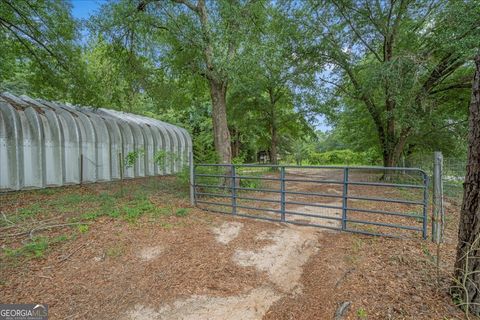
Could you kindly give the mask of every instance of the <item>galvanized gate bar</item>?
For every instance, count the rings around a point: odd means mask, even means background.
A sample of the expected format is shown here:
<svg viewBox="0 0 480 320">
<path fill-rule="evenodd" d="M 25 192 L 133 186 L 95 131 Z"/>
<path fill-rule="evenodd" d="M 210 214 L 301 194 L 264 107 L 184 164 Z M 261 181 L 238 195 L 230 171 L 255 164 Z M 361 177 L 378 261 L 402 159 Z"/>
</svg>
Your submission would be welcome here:
<svg viewBox="0 0 480 320">
<path fill-rule="evenodd" d="M 374 225 L 388 227 L 392 228 L 396 228 L 408 230 L 422 231 L 422 228 L 407 226 L 398 225 L 383 223 L 368 221 L 357 220 L 351 219 L 347 219 L 347 221 L 357 223 Z"/>
<path fill-rule="evenodd" d="M 222 206 L 229 207 L 232 205 L 228 203 L 212 202 L 205 201 L 199 200 L 197 200 L 197 203 L 210 204 L 218 206 Z"/>
<path fill-rule="evenodd" d="M 242 200 L 258 201 L 265 202 L 278 203 L 278 200 L 270 199 L 250 198 L 252 197 L 241 197 L 237 196 L 236 198 Z"/>
<path fill-rule="evenodd" d="M 281 191 L 273 189 L 269 189 L 253 188 L 248 188 L 238 187 L 236 188 L 237 190 L 248 191 L 266 192 L 271 193 L 281 193 Z"/>
<path fill-rule="evenodd" d="M 339 198 L 343 198 L 343 196 L 341 195 L 326 194 L 322 193 L 309 193 L 301 192 L 289 191 L 285 191 L 286 194 L 290 194 L 305 195 L 309 195 L 321 197 L 326 197 Z"/>
<path fill-rule="evenodd" d="M 309 214 L 307 213 L 303 213 L 291 211 L 285 211 L 285 213 L 301 216 L 314 217 L 325 219 L 332 220 L 342 221 L 342 218 L 332 217 L 320 215 Z"/>
<path fill-rule="evenodd" d="M 312 183 L 329 184 L 344 184 L 344 182 L 335 180 L 317 180 L 299 179 L 285 179 L 285 181 L 292 182 L 303 182 Z"/>
<path fill-rule="evenodd" d="M 225 197 L 229 198 L 232 196 L 224 194 L 210 193 L 196 192 L 197 195 L 205 195 L 215 197 Z"/>
<path fill-rule="evenodd" d="M 425 202 L 415 201 L 403 200 L 399 199 L 379 198 L 364 197 L 352 196 L 347 196 L 348 199 L 357 200 L 375 201 L 384 202 L 402 203 L 405 204 L 412 204 L 423 205 L 424 203 Z"/>
<path fill-rule="evenodd" d="M 370 209 L 350 208 L 346 208 L 347 211 L 354 211 L 368 213 L 373 213 L 389 215 L 396 216 L 400 216 L 410 218 L 418 218 L 423 219 L 423 215 L 410 214 L 404 213 L 400 213 L 387 211 Z"/>
<path fill-rule="evenodd" d="M 343 209 L 343 205 L 342 207 L 338 206 L 325 205 L 321 204 L 316 204 L 300 202 L 292 201 L 287 201 L 284 203 L 289 204 L 304 205 L 314 207 L 324 208 L 339 209 Z"/>
<path fill-rule="evenodd" d="M 194 166 L 193 174 L 194 196 L 196 203 L 216 206 L 231 207 L 231 213 L 207 208 L 203 208 L 210 211 L 271 221 L 286 222 L 292 224 L 314 226 L 363 234 L 390 236 L 396 235 L 388 233 L 357 229 L 349 224 L 366 225 L 420 232 L 425 239 L 427 234 L 428 177 L 424 171 L 415 168 L 355 167 L 327 166 L 264 165 L 260 164 L 235 165 L 229 164 L 201 164 Z M 360 186 L 384 188 L 395 188 L 419 190 L 423 189 L 423 201 L 407 199 L 374 197 L 349 194 L 349 186 Z M 411 172 L 421 176 L 421 184 L 354 181 L 350 178 L 350 170 L 378 172 L 384 174 L 389 171 L 402 171 L 402 177 L 416 180 L 416 175 L 404 175 L 403 172 Z M 352 207 L 349 202 L 363 201 L 397 203 L 402 205 L 421 206 L 423 210 L 421 214 Z M 336 180 L 321 178 L 313 176 L 309 179 L 290 178 L 286 176 L 286 169 L 334 169 L 343 171 L 343 179 Z M 287 182 L 297 182 L 342 185 L 342 195 L 315 192 L 290 191 Z M 364 215 L 361 219 L 349 217 L 349 212 L 369 213 L 377 215 L 421 220 L 422 227 L 372 220 Z M 287 195 L 321 197 L 342 199 L 342 205 L 338 206 L 326 204 L 287 200 Z M 329 209 L 342 211 L 340 216 L 331 216 L 307 212 L 301 212 L 285 209 L 289 205 L 296 205 L 308 207 Z M 242 180 L 278 181 L 279 189 L 247 187 L 241 187 Z M 298 221 L 287 219 L 287 215 L 304 217 L 341 222 L 340 227 L 316 223 Z M 272 169 L 271 173 L 279 173 L 279 177 L 250 175 L 242 175 L 242 169 L 249 168 Z M 279 209 L 258 207 L 242 204 L 237 201 L 257 201 L 279 205 Z M 273 199 L 255 197 L 253 193 L 249 196 L 241 196 L 238 192 L 255 192 L 281 194 Z M 231 171 L 225 174 L 197 172 L 198 167 L 222 168 Z M 237 211 L 237 209 L 251 210 L 273 214 L 279 214 L 279 218 L 252 215 Z M 207 183 L 198 183 L 199 177 L 224 179 L 224 183 L 215 184 Z M 231 203 L 197 200 L 199 196 L 211 198 L 231 198 Z M 204 192 L 210 188 L 214 188 L 227 191 L 227 193 Z M 306 175 L 295 171 L 291 175 Z M 257 174 L 268 174 L 263 169 Z"/>
<path fill-rule="evenodd" d="M 275 181 L 279 181 L 282 179 L 276 178 L 267 177 L 251 176 L 240 176 L 239 174 L 238 178 L 247 180 L 256 179 L 260 180 Z"/>
<path fill-rule="evenodd" d="M 382 183 L 362 182 L 350 182 L 349 180 L 348 184 L 353 185 L 373 186 L 392 187 L 398 187 L 413 188 L 417 188 L 421 189 L 426 187 L 422 185 L 418 185 L 400 184 Z"/>
<path fill-rule="evenodd" d="M 319 224 L 311 223 L 306 223 L 294 221 L 287 221 L 287 223 L 297 225 L 303 226 L 318 227 L 320 228 L 333 230 L 338 231 L 344 231 L 339 228 L 337 228 L 329 226 Z M 378 234 L 379 236 L 382 234 Z M 350 230 L 345 230 L 348 231 Z"/>
</svg>

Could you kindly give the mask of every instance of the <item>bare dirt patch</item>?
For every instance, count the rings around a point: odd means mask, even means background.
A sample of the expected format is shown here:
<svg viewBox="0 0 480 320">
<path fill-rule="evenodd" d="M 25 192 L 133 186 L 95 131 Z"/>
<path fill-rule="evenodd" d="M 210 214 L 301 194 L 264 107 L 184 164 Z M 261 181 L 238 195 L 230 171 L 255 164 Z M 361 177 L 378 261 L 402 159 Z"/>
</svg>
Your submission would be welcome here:
<svg viewBox="0 0 480 320">
<path fill-rule="evenodd" d="M 240 231 L 243 226 L 243 224 L 239 222 L 224 222 L 223 224 L 218 227 L 214 228 L 213 229 L 214 234 L 215 232 L 216 240 L 220 243 L 226 245 L 237 237 Z"/>
<path fill-rule="evenodd" d="M 135 306 L 133 310 L 129 311 L 127 319 L 132 320 L 153 320 L 157 319 L 188 320 L 222 320 L 226 319 L 237 320 L 252 320 L 261 319 L 265 313 L 275 301 L 277 301 L 280 297 L 275 291 L 267 287 L 260 287 L 243 294 L 236 296 L 225 297 L 203 296 L 193 296 L 186 299 L 178 300 L 171 304 L 164 306 L 157 310 L 139 305 Z"/>
<path fill-rule="evenodd" d="M 256 240 L 268 240 L 272 243 L 256 250 L 247 250 L 237 249 L 233 258 L 235 262 L 244 267 L 253 266 L 258 270 L 267 272 L 271 281 L 283 292 L 288 292 L 297 286 L 303 271 L 303 265 L 309 258 L 313 254 L 317 251 L 317 233 L 310 230 L 301 230 L 292 227 L 269 231 L 264 231 L 258 234 Z"/>
<path fill-rule="evenodd" d="M 161 253 L 165 250 L 162 246 L 154 246 L 152 247 L 148 247 L 142 248 L 138 254 L 139 258 L 143 261 L 149 261 L 159 257 Z"/>
<path fill-rule="evenodd" d="M 286 227 L 273 230 L 261 231 L 253 239 L 260 248 L 248 249 L 237 249 L 231 259 L 241 267 L 253 267 L 260 272 L 268 275 L 269 281 L 260 286 L 239 294 L 222 297 L 211 295 L 193 295 L 187 298 L 182 298 L 168 304 L 164 304 L 155 308 L 150 305 L 139 304 L 127 312 L 127 319 L 211 319 L 215 320 L 228 319 L 238 320 L 243 319 L 261 319 L 272 304 L 287 293 L 291 294 L 300 293 L 302 289 L 299 281 L 303 271 L 302 267 L 308 261 L 309 257 L 317 251 L 317 242 L 318 232 L 292 227 Z M 217 229 L 217 238 L 233 232 L 225 232 L 234 226 L 237 234 L 242 224 L 233 222 L 225 222 Z"/>
</svg>

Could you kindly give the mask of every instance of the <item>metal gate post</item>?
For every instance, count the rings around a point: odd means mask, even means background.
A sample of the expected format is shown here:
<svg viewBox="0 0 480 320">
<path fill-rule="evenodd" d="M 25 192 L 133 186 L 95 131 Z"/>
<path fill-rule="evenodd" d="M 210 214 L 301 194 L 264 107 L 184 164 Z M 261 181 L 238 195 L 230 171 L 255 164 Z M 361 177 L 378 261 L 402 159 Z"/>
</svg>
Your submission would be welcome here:
<svg viewBox="0 0 480 320">
<path fill-rule="evenodd" d="M 190 151 L 189 154 L 189 159 L 190 179 L 190 204 L 191 206 L 195 206 L 196 205 L 195 196 L 195 192 L 194 181 L 195 171 L 193 159 L 193 151 Z"/>
<path fill-rule="evenodd" d="M 347 200 L 348 192 L 348 182 L 349 168 L 345 166 L 344 171 L 344 175 L 343 192 L 342 211 L 342 230 L 346 230 L 347 226 L 347 212 L 348 198 Z"/>
<path fill-rule="evenodd" d="M 281 187 L 280 185 L 281 197 L 281 209 L 280 207 L 281 213 L 281 222 L 285 222 L 286 221 L 285 216 L 285 201 L 286 203 L 285 196 L 285 168 L 283 165 L 280 169 L 280 181 Z"/>
<path fill-rule="evenodd" d="M 427 239 L 427 217 L 428 197 L 428 186 L 429 182 L 428 175 L 424 173 L 424 196 L 423 215 L 423 228 L 422 233 L 423 239 Z"/>
<path fill-rule="evenodd" d="M 231 183 L 232 193 L 231 191 L 232 197 L 232 214 L 235 215 L 237 214 L 237 206 L 236 199 L 237 201 L 236 188 L 236 174 L 235 165 L 232 164 L 231 167 Z"/>
<path fill-rule="evenodd" d="M 432 224 L 432 241 L 438 244 L 442 242 L 443 234 L 444 217 L 443 202 L 443 183 L 442 179 L 443 169 L 443 157 L 441 152 L 435 152 L 434 155 L 433 183 L 433 196 L 432 209 L 433 213 Z"/>
</svg>

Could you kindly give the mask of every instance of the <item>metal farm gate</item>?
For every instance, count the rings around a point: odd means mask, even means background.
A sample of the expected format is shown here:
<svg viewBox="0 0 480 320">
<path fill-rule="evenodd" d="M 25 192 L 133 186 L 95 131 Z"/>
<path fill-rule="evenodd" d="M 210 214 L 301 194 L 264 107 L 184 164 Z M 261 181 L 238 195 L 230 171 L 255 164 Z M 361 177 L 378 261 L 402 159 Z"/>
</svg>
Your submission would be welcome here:
<svg viewBox="0 0 480 320">
<path fill-rule="evenodd" d="M 311 166 L 198 164 L 193 166 L 193 193 L 195 205 L 205 210 L 245 217 L 359 233 L 372 235 L 391 236 L 427 237 L 428 176 L 423 170 L 411 168 Z"/>
</svg>

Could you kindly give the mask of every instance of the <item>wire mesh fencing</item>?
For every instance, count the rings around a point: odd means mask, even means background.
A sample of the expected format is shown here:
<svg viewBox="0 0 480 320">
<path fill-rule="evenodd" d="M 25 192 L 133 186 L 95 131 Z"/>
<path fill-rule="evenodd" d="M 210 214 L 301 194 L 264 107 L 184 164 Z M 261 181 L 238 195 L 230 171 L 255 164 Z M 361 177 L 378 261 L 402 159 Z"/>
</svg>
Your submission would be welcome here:
<svg viewBox="0 0 480 320">
<path fill-rule="evenodd" d="M 442 174 L 443 188 L 443 195 L 452 201 L 459 202 L 462 200 L 463 192 L 463 182 L 465 177 L 467 160 L 465 158 L 453 157 L 444 157 L 443 160 Z M 433 154 L 429 155 L 421 155 L 412 157 L 405 161 L 405 166 L 413 168 L 419 168 L 423 170 L 431 177 L 433 176 L 434 164 L 434 159 Z"/>
</svg>

